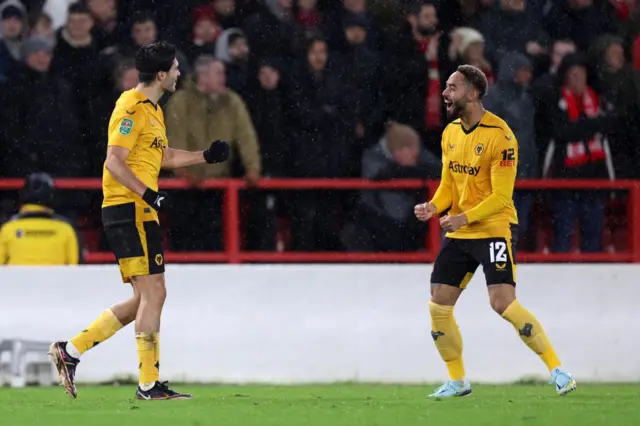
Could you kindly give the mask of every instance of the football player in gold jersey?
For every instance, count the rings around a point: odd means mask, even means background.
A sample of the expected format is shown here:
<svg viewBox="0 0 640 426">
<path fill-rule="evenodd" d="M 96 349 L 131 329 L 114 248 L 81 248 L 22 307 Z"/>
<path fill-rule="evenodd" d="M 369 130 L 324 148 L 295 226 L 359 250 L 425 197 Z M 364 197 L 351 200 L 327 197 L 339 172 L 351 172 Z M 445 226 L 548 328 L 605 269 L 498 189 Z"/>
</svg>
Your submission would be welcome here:
<svg viewBox="0 0 640 426">
<path fill-rule="evenodd" d="M 503 120 L 483 108 L 481 100 L 488 87 L 486 76 L 477 67 L 462 65 L 449 78 L 443 94 L 448 118 L 453 121 L 445 128 L 442 139 L 443 165 L 441 182 L 431 201 L 415 206 L 415 214 L 419 220 L 425 221 L 448 210 L 448 214 L 439 219 L 441 227 L 447 232 L 431 276 L 431 298 L 429 305 L 432 322 L 432 337 L 439 352 L 447 367 L 450 379 L 433 393 L 432 397 L 464 396 L 471 393 L 471 385 L 466 376 L 462 355 L 462 338 L 453 314 L 454 306 L 480 264 L 483 268 L 492 308 L 513 325 L 524 343 L 540 357 L 550 371 L 551 377 L 550 384 L 554 384 L 559 395 L 563 395 L 575 389 L 577 384 L 571 374 L 564 370 L 544 330 L 534 315 L 522 307 L 515 296 L 516 268 L 515 249 L 517 241 L 517 217 L 512 198 L 518 162 L 518 143 L 511 129 Z"/>
<path fill-rule="evenodd" d="M 180 168 L 192 165 L 225 161 L 229 155 L 229 145 L 224 141 L 214 141 L 208 150 L 193 152 L 171 149 L 168 145 L 163 113 L 157 101 L 167 92 L 175 92 L 179 73 L 175 46 L 164 42 L 142 46 L 137 53 L 135 61 L 141 83 L 133 89 L 124 92 L 117 101 L 109 124 L 107 157 L 104 165 L 102 218 L 107 241 L 117 260 L 123 281 L 132 285 L 134 294 L 130 299 L 115 305 L 105 311 L 89 326 L 69 341 L 57 342 L 51 345 L 50 353 L 62 384 L 71 397 L 76 398 L 75 373 L 81 355 L 113 335 L 121 328 L 135 321 L 140 377 L 136 398 L 143 400 L 188 399 L 191 395 L 172 391 L 165 382 L 159 382 L 159 331 L 161 314 L 166 294 L 164 275 L 164 256 L 158 213 L 167 201 L 167 194 L 158 190 L 158 177 L 161 168 Z"/>
</svg>

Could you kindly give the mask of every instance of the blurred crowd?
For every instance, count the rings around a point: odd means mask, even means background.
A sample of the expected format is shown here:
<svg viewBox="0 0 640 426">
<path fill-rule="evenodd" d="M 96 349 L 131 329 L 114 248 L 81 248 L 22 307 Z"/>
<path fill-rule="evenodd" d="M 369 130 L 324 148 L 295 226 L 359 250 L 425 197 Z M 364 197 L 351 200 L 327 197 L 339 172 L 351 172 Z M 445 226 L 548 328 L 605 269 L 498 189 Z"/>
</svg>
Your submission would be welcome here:
<svg viewBox="0 0 640 426">
<path fill-rule="evenodd" d="M 23 177 L 37 171 L 57 177 L 100 177 L 107 145 L 107 123 L 117 97 L 139 81 L 132 59 L 137 47 L 161 39 L 176 43 L 182 76 L 177 93 L 162 99 L 170 147 L 194 150 L 205 148 L 215 138 L 232 142 L 233 158 L 226 164 L 175 171 L 194 185 L 192 190 L 175 193 L 167 219 L 170 250 L 222 250 L 222 194 L 197 190 L 197 183 L 206 178 L 243 177 L 250 186 L 267 177 L 363 177 L 375 180 L 402 178 L 439 178 L 441 171 L 440 135 L 447 122 L 440 93 L 448 76 L 462 63 L 479 66 L 492 84 L 484 102 L 487 109 L 506 119 L 520 142 L 519 178 L 635 179 L 639 177 L 640 7 L 637 0 L 89 0 L 3 0 L 0 5 L 0 177 Z M 289 217 L 292 250 L 417 250 L 424 247 L 425 227 L 413 218 L 413 205 L 425 199 L 424 191 L 369 191 L 358 192 L 322 191 L 279 192 L 247 191 L 242 200 L 246 249 L 275 250 L 278 218 Z M 570 251 L 576 220 L 580 223 L 580 250 L 601 251 L 606 193 L 595 191 L 554 192 L 548 201 L 554 220 L 553 251 Z M 99 200 L 88 193 L 67 193 L 61 199 L 59 209 L 74 219 L 80 210 L 98 212 Z M 527 232 L 536 196 L 530 192 L 518 190 L 514 196 L 523 234 Z"/>
</svg>

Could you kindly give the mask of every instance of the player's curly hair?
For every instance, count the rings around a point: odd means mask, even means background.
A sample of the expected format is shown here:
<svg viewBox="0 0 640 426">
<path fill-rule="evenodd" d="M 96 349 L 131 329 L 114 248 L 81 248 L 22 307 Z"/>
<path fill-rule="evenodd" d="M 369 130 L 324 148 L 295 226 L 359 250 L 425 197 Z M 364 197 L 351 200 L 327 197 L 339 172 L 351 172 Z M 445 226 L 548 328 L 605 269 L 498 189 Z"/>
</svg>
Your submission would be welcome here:
<svg viewBox="0 0 640 426">
<path fill-rule="evenodd" d="M 487 92 L 488 88 L 488 82 L 486 76 L 483 71 L 476 67 L 471 65 L 462 65 L 457 68 L 457 72 L 463 75 L 465 80 L 465 84 L 478 91 L 478 96 L 481 100 Z"/>
<path fill-rule="evenodd" d="M 168 42 L 161 41 L 140 47 L 135 58 L 135 66 L 139 73 L 139 81 L 145 84 L 151 84 L 156 78 L 158 72 L 168 72 L 171 68 L 176 57 L 176 47 Z"/>
</svg>

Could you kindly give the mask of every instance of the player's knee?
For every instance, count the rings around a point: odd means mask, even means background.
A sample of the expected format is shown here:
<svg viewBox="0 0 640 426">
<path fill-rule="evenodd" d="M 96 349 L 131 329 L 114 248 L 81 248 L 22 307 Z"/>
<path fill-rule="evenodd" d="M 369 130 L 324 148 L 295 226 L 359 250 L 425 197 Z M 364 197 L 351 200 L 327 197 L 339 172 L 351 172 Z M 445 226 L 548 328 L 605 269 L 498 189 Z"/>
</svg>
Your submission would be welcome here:
<svg viewBox="0 0 640 426">
<path fill-rule="evenodd" d="M 515 297 L 511 291 L 490 291 L 490 303 L 493 310 L 500 315 L 502 315 L 515 299 Z"/>
<path fill-rule="evenodd" d="M 441 284 L 431 284 L 431 301 L 436 304 L 439 305 L 451 306 L 455 304 L 461 292 L 459 288 L 452 286 Z"/>
</svg>

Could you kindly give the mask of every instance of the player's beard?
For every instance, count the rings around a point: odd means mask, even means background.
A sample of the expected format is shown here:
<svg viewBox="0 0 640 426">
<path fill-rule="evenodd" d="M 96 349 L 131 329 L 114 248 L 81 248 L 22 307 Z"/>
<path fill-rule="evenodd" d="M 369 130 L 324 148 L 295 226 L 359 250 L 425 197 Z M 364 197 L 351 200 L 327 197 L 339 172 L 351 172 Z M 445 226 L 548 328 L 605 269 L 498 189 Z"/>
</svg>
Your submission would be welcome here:
<svg viewBox="0 0 640 426">
<path fill-rule="evenodd" d="M 466 102 L 463 100 L 456 100 L 458 101 L 453 101 L 451 107 L 446 109 L 447 118 L 450 120 L 454 120 L 460 118 L 462 115 L 464 111 L 466 106 Z"/>
</svg>

